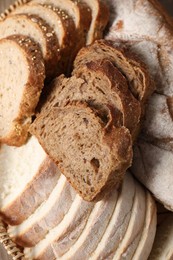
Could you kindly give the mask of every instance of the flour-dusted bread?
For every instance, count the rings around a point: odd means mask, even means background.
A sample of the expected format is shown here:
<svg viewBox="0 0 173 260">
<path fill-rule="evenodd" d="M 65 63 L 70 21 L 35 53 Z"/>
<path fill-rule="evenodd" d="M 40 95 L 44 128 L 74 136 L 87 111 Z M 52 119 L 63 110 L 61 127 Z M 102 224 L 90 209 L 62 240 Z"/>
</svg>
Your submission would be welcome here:
<svg viewBox="0 0 173 260">
<path fill-rule="evenodd" d="M 19 146 L 26 142 L 28 135 L 28 128 L 31 123 L 31 119 L 35 112 L 44 83 L 45 75 L 45 70 L 43 58 L 38 44 L 31 39 L 27 37 L 19 35 L 16 35 L 0 40 L 0 57 L 1 61 L 0 70 L 1 77 L 0 90 L 0 102 L 1 106 L 0 113 L 0 143 L 5 143 L 9 145 Z"/>
<path fill-rule="evenodd" d="M 12 225 L 16 225 L 21 223 L 30 216 L 41 203 L 45 201 L 52 190 L 56 184 L 59 174 L 57 168 L 53 162 L 49 159 L 41 147 L 35 137 L 31 137 L 28 142 L 24 145 L 18 148 L 5 145 L 1 145 L 0 150 L 0 214 L 4 221 Z"/>
<path fill-rule="evenodd" d="M 34 246 L 41 240 L 45 237 L 50 230 L 59 224 L 67 213 L 70 208 L 73 201 L 76 195 L 75 191 L 71 187 L 64 176 L 65 175 L 61 175 L 54 189 L 51 193 L 49 197 L 45 202 L 46 203 L 41 204 L 33 214 L 19 225 L 17 226 L 11 226 L 8 230 L 8 234 L 9 232 L 11 238 L 18 244 L 25 247 L 30 247 Z"/>
<path fill-rule="evenodd" d="M 30 129 L 37 137 L 39 141 L 52 159 L 56 162 L 58 166 L 72 185 L 84 199 L 91 201 L 104 189 L 119 184 L 127 168 L 130 166 L 132 158 L 132 142 L 129 130 L 123 126 L 116 126 L 116 115 L 113 109 L 107 105 L 100 105 L 99 109 L 93 105 L 86 102 L 74 102 L 68 103 L 62 107 L 55 106 L 46 112 L 44 112 L 39 115 Z"/>
<path fill-rule="evenodd" d="M 167 260 L 171 260 L 173 257 L 173 238 L 172 240 L 173 234 L 173 214 L 170 213 L 167 217 L 164 218 L 164 221 L 158 225 L 157 229 L 156 236 L 152 250 L 150 255 L 148 259 L 151 260 L 162 260 L 166 259 Z"/>
<path fill-rule="evenodd" d="M 0 22 L 0 38 L 4 38 L 15 34 L 19 34 L 24 35 L 31 38 L 37 43 L 38 43 L 41 49 L 43 56 L 45 64 L 46 70 L 46 76 L 49 78 L 53 76 L 55 74 L 54 67 L 55 65 L 55 69 L 60 58 L 59 51 L 59 47 L 57 39 L 53 28 L 52 28 L 47 24 L 45 20 L 44 20 L 38 16 L 33 14 L 29 15 L 23 14 L 17 14 L 9 16 L 6 19 Z M 37 61 L 39 60 L 38 58 Z"/>
</svg>

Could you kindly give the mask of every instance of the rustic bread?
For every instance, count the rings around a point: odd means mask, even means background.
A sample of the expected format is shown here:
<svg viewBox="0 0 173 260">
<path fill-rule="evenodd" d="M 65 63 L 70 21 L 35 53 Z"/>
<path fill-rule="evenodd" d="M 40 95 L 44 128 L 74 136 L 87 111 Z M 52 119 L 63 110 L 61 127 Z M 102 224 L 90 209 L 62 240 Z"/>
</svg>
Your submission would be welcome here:
<svg viewBox="0 0 173 260">
<path fill-rule="evenodd" d="M 24 145 L 18 148 L 5 145 L 1 145 L 0 152 L 0 173 L 1 171 L 0 179 L 1 177 L 0 186 L 0 214 L 4 221 L 11 225 L 15 225 L 19 224 L 29 217 L 32 212 L 46 199 L 54 187 L 59 176 L 57 168 L 48 158 L 36 139 L 33 137 L 31 137 L 28 142 Z"/>
<path fill-rule="evenodd" d="M 30 217 L 17 226 L 13 226 L 9 227 L 8 232 L 11 238 L 19 245 L 26 247 L 31 247 L 36 245 L 39 241 L 43 239 L 50 230 L 59 224 L 67 213 L 76 195 L 76 194 L 67 181 L 63 174 L 61 175 L 54 189 L 47 200 L 42 204 L 37 209 Z"/>
<path fill-rule="evenodd" d="M 30 129 L 37 137 L 40 142 L 49 155 L 57 164 L 72 185 L 80 194 L 83 198 L 90 201 L 96 197 L 102 190 L 111 186 L 117 184 L 121 181 L 126 169 L 130 166 L 132 157 L 132 143 L 131 136 L 128 129 L 126 127 L 117 125 L 116 112 L 111 106 L 99 104 L 99 109 L 97 109 L 97 105 L 85 103 L 81 105 L 78 101 L 69 105 L 67 100 L 67 104 L 63 107 L 54 106 L 46 113 L 41 113 L 36 119 Z"/>
<path fill-rule="evenodd" d="M 18 34 L 24 35 L 29 37 L 31 38 L 40 45 L 45 63 L 46 71 L 46 76 L 49 78 L 53 76 L 55 74 L 54 67 L 56 68 L 58 60 L 60 59 L 59 51 L 59 47 L 53 28 L 50 27 L 43 19 L 36 15 L 32 15 L 16 14 L 17 15 L 12 15 L 8 17 L 4 20 L 0 22 L 0 38 L 4 38 L 11 35 Z"/>
<path fill-rule="evenodd" d="M 28 37 L 16 35 L 9 37 L 0 40 L 0 59 L 4 62 L 1 62 L 1 66 L 0 70 L 1 74 L 1 85 L 0 90 L 1 94 L 0 99 L 1 103 L 0 122 L 0 142 L 5 144 L 19 146 L 26 142 L 28 135 L 28 128 L 31 123 L 31 119 L 35 112 L 36 107 L 44 84 L 45 75 L 45 71 L 43 58 L 38 44 Z M 41 61 L 38 64 L 37 60 Z"/>
</svg>

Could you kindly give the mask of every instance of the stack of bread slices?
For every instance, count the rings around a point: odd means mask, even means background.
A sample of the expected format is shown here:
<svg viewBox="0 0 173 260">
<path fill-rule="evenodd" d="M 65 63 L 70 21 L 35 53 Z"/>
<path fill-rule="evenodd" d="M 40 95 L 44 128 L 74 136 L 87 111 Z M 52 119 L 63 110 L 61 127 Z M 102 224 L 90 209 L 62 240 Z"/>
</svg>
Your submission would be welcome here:
<svg viewBox="0 0 173 260">
<path fill-rule="evenodd" d="M 171 228 L 161 224 L 157 232 L 153 250 L 152 248 L 156 232 L 156 204 L 149 191 L 139 184 L 128 169 L 132 164 L 133 154 L 133 144 L 137 142 L 142 120 L 145 120 L 144 129 L 149 126 L 144 113 L 147 107 L 147 119 L 153 112 L 150 100 L 158 99 L 156 93 L 150 97 L 155 88 L 154 78 L 158 92 L 158 83 L 156 79 L 155 59 L 146 58 L 146 32 L 134 29 L 135 35 L 128 26 L 134 20 L 126 18 L 133 16 L 138 22 L 138 12 L 142 12 L 142 20 L 151 11 L 157 18 L 162 16 L 164 22 L 165 17 L 154 0 L 146 0 L 142 1 L 130 0 L 128 7 L 126 1 L 112 0 L 103 1 L 95 0 L 26 0 L 24 4 L 17 6 L 0 23 L 0 53 L 2 62 L 0 69 L 3 80 L 0 85 L 0 102 L 1 106 L 0 127 L 0 216 L 7 226 L 8 237 L 23 251 L 24 259 L 51 260 L 58 259 L 69 260 L 132 259 L 137 260 L 158 259 L 171 258 L 173 254 L 171 247 L 172 223 L 172 215 L 166 218 L 170 224 Z M 112 16 L 117 13 L 107 38 L 112 40 L 95 40 L 101 38 L 109 18 L 108 6 L 112 6 Z M 136 152 L 132 170 L 139 180 L 143 162 L 145 167 L 145 159 L 137 158 Z M 153 138 L 146 138 L 147 134 L 151 135 L 153 131 L 148 131 L 140 138 L 136 149 L 140 149 L 141 143 L 148 142 Z M 172 149 L 157 137 L 154 141 L 160 149 Z M 159 55 L 162 68 L 166 67 L 165 78 L 169 78 L 166 59 L 162 63 L 163 53 Z M 11 247 L 6 243 L 6 247 L 16 259 L 21 259 Z M 150 33 L 151 39 L 147 38 L 154 47 L 156 38 Z M 157 29 L 161 36 L 165 29 L 165 24 Z M 159 251 L 162 243 L 161 235 L 165 231 L 165 243 Z M 147 182 L 142 181 L 153 193 L 157 194 Z M 168 47 L 163 54 L 172 57 Z M 7 239 L 0 231 L 0 238 L 3 242 Z M 171 111 L 171 100 L 169 96 L 167 103 Z M 170 32 L 171 21 L 166 17 Z M 143 57 L 148 67 L 141 60 L 139 56 Z M 163 198 L 163 203 L 172 208 Z M 164 92 L 169 94 L 169 86 Z M 142 53 L 141 43 L 145 46 Z M 149 168 L 154 165 L 149 162 Z M 149 25 L 146 30 L 150 31 Z"/>
</svg>

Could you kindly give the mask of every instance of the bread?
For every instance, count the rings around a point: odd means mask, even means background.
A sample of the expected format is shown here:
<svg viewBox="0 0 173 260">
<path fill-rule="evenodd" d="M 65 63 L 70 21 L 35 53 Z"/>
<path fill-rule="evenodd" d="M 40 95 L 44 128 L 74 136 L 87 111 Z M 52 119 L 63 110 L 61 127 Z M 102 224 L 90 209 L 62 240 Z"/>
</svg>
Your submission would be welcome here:
<svg viewBox="0 0 173 260">
<path fill-rule="evenodd" d="M 0 98 L 1 102 L 0 123 L 0 143 L 4 143 L 11 145 L 19 146 L 26 142 L 28 135 L 28 128 L 31 123 L 31 119 L 35 112 L 36 107 L 44 84 L 45 74 L 45 70 L 43 58 L 38 44 L 31 39 L 27 37 L 23 36 L 15 35 L 0 40 L 0 59 L 3 60 L 0 70 L 1 74 L 1 85 L 0 89 L 1 94 Z M 41 61 L 38 64 L 37 60 Z"/>
<path fill-rule="evenodd" d="M 132 143 L 130 134 L 128 128 L 116 126 L 116 120 L 114 124 L 114 111 L 106 105 L 102 105 L 100 111 L 86 103 L 72 102 L 63 107 L 57 107 L 55 106 L 46 113 L 41 114 L 34 122 L 31 129 L 50 156 L 57 164 L 73 187 L 78 191 L 83 198 L 90 201 L 94 199 L 102 190 L 116 184 L 117 185 L 121 181 L 125 171 L 130 166 L 132 157 Z"/>
<path fill-rule="evenodd" d="M 157 229 L 156 236 L 152 250 L 150 255 L 148 259 L 151 260 L 159 260 L 166 259 L 171 260 L 173 257 L 173 242 L 172 238 L 173 228 L 173 215 L 171 214 L 168 215 L 160 225 L 158 225 Z"/>
<path fill-rule="evenodd" d="M 53 28 L 52 28 L 42 19 L 39 16 L 35 15 L 31 15 L 18 14 L 9 16 L 4 20 L 0 22 L 0 38 L 4 38 L 11 35 L 15 34 L 19 34 L 27 36 L 31 38 L 37 43 L 39 44 L 42 52 L 45 63 L 46 73 L 47 78 L 51 78 L 54 74 L 54 70 L 52 70 L 52 68 L 56 67 L 57 63 L 60 58 L 59 52 L 58 50 L 59 48 Z"/>
<path fill-rule="evenodd" d="M 56 184 L 56 182 L 59 177 L 58 171 L 54 164 L 50 161 L 36 139 L 32 136 L 26 144 L 18 148 L 5 145 L 1 145 L 0 152 L 0 173 L 1 171 L 0 180 L 0 214 L 5 222 L 11 225 L 17 225 L 21 223 L 31 215 L 35 210 L 49 195 Z"/>
<path fill-rule="evenodd" d="M 46 203 L 41 204 L 33 214 L 19 225 L 17 226 L 13 226 L 9 227 L 8 232 L 13 240 L 19 245 L 26 247 L 32 247 L 36 245 L 39 241 L 43 239 L 50 230 L 59 224 L 67 213 L 76 195 L 76 194 L 67 181 L 63 174 L 61 175 L 54 189 L 51 193 L 49 197 L 45 202 Z"/>
</svg>

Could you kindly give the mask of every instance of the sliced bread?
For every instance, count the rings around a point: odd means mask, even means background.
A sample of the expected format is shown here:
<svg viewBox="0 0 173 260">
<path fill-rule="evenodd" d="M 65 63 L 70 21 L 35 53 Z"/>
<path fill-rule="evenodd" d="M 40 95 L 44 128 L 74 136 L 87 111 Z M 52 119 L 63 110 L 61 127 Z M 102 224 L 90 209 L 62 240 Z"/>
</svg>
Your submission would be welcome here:
<svg viewBox="0 0 173 260">
<path fill-rule="evenodd" d="M 84 199 L 89 200 L 93 200 L 103 189 L 107 189 L 113 185 L 117 185 L 121 181 L 126 169 L 130 166 L 132 158 L 132 143 L 131 136 L 128 129 L 123 126 L 122 127 L 116 126 L 116 115 L 111 106 L 105 105 L 100 106 L 99 110 L 86 103 L 74 102 L 68 104 L 68 103 L 63 107 L 57 107 L 55 106 L 46 113 L 41 113 L 36 119 L 30 130 L 37 136 L 40 142 L 49 155 L 57 164 L 68 180 Z"/>
<path fill-rule="evenodd" d="M 46 200 L 48 196 L 51 192 L 56 184 L 57 180 L 59 176 L 57 168 L 54 163 L 50 160 L 48 158 L 44 151 L 39 144 L 35 137 L 31 137 L 28 142 L 24 145 L 18 148 L 5 145 L 1 145 L 0 152 L 0 173 L 1 171 L 0 180 L 0 214 L 5 222 L 11 225 L 17 225 L 21 223 L 30 216 L 40 204 Z"/>
<path fill-rule="evenodd" d="M 0 59 L 3 61 L 0 66 L 1 81 L 0 86 L 0 102 L 1 106 L 0 119 L 0 142 L 15 146 L 20 146 L 25 143 L 28 136 L 28 130 L 33 115 L 34 115 L 44 83 L 45 75 L 45 70 L 43 58 L 38 44 L 27 36 L 15 35 L 0 40 Z"/>
<path fill-rule="evenodd" d="M 13 227 L 9 227 L 8 232 L 11 238 L 19 245 L 26 247 L 31 247 L 36 245 L 39 241 L 43 239 L 50 230 L 59 224 L 67 213 L 70 208 L 73 201 L 76 195 L 75 191 L 71 188 L 64 175 L 61 175 L 54 189 L 51 193 L 48 199 L 42 204 L 37 209 L 31 216 L 19 225 Z"/>
<path fill-rule="evenodd" d="M 17 15 L 12 15 L 8 17 L 4 20 L 0 22 L 0 38 L 4 38 L 11 35 L 18 34 L 24 35 L 31 38 L 36 42 L 38 43 L 42 51 L 43 57 L 45 62 L 46 72 L 46 76 L 49 78 L 55 75 L 54 67 L 56 68 L 58 60 L 60 59 L 59 51 L 59 47 L 53 28 L 50 27 L 43 19 L 36 15 L 15 14 Z M 37 61 L 39 60 L 38 58 Z"/>
</svg>

